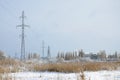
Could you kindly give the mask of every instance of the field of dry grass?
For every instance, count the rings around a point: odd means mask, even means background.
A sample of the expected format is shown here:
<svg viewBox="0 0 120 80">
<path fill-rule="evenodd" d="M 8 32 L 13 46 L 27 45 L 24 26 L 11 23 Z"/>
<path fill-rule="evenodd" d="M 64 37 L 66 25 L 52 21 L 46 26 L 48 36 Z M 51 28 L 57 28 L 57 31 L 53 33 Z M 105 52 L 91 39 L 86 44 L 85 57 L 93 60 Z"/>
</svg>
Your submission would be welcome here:
<svg viewBox="0 0 120 80">
<path fill-rule="evenodd" d="M 37 63 L 39 64 L 33 63 L 32 62 L 26 63 L 26 62 L 24 63 L 18 60 L 10 59 L 6 59 L 4 60 L 0 60 L 0 73 L 3 73 L 7 72 L 7 73 L 11 72 L 15 72 L 19 71 L 21 67 L 25 67 L 27 70 L 32 71 L 47 71 L 62 72 L 76 72 L 87 71 L 91 71 L 106 70 L 115 70 L 119 68 L 120 66 L 120 62 L 69 62 L 55 63 L 51 63 L 41 64 Z"/>
<path fill-rule="evenodd" d="M 6 59 L 0 60 L 0 73 L 4 73 L 15 72 L 17 71 L 19 66 L 21 66 L 21 62 L 17 60 L 11 59 L 7 58 L 9 59 Z"/>
<path fill-rule="evenodd" d="M 10 79 L 6 79 L 7 80 L 11 79 L 10 78 L 8 75 L 7 77 L 7 74 L 13 72 L 11 73 L 20 71 L 20 68 L 23 67 L 29 71 L 38 71 L 36 72 L 43 71 L 58 72 L 70 73 L 74 73 L 72 72 L 79 74 L 77 73 L 81 73 L 78 75 L 78 80 L 82 80 L 80 79 L 84 80 L 84 71 L 92 71 L 107 70 L 118 70 L 116 69 L 120 68 L 120 62 L 70 62 L 54 63 L 50 63 L 42 64 L 30 62 L 22 62 L 18 60 L 10 59 L 3 59 L 5 60 L 0 60 L 0 80 L 1 80 L 2 76 L 2 74 L 6 75 L 6 77 L 7 78 L 9 78 Z"/>
<path fill-rule="evenodd" d="M 41 65 L 37 64 L 39 65 L 34 65 L 33 68 L 33 70 L 38 71 L 48 71 L 63 72 L 76 72 L 87 71 L 91 71 L 106 70 L 116 70 L 119 66 L 120 68 L 120 62 L 92 62 L 78 63 L 74 62 L 74 63 L 69 62 L 67 63 L 60 63 L 46 64 Z"/>
</svg>

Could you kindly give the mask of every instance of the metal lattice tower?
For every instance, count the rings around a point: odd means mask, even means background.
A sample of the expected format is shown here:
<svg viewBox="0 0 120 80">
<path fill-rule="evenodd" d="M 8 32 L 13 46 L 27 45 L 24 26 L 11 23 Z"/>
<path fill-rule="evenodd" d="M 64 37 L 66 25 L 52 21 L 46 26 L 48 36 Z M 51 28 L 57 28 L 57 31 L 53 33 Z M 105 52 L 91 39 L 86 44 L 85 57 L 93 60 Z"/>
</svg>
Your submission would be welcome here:
<svg viewBox="0 0 120 80">
<path fill-rule="evenodd" d="M 24 11 L 22 11 L 22 16 L 19 17 L 22 19 L 22 24 L 17 26 L 18 28 L 19 26 L 22 30 L 21 37 L 22 35 L 21 42 L 21 54 L 20 58 L 22 61 L 25 60 L 25 34 L 24 33 L 25 29 L 24 31 L 25 27 L 28 27 L 28 25 L 25 25 L 24 21 L 25 15 L 24 16 Z"/>
<path fill-rule="evenodd" d="M 50 51 L 50 47 L 48 45 L 47 57 L 50 58 L 51 56 Z"/>
<path fill-rule="evenodd" d="M 44 50 L 45 48 L 44 43 L 44 39 L 42 42 L 42 53 L 44 59 Z"/>
</svg>

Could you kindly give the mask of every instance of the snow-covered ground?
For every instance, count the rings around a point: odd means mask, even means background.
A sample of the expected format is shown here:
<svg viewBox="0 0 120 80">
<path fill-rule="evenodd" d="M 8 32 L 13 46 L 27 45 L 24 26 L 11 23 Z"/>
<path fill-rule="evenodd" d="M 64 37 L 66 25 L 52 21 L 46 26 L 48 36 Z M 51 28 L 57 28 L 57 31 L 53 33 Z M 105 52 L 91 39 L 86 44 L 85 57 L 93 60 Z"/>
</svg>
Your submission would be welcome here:
<svg viewBox="0 0 120 80">
<path fill-rule="evenodd" d="M 12 74 L 8 75 L 12 77 L 12 80 L 77 80 L 77 79 L 80 75 L 80 73 L 64 73 L 50 72 L 20 72 L 16 73 L 10 73 Z M 84 72 L 85 78 L 85 80 L 120 80 L 120 71 L 98 71 L 94 72 Z"/>
</svg>

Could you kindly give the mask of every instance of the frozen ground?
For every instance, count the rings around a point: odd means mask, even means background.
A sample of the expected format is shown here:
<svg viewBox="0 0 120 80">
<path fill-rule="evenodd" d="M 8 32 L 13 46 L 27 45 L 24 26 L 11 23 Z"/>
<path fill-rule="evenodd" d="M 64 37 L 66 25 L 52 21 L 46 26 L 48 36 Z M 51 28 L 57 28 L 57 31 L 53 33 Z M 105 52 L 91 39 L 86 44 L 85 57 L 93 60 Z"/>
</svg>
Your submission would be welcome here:
<svg viewBox="0 0 120 80">
<path fill-rule="evenodd" d="M 10 73 L 12 74 L 8 75 L 12 77 L 12 80 L 77 80 L 77 75 L 79 78 L 80 74 L 81 73 L 64 73 L 50 72 L 20 72 L 18 73 Z M 84 72 L 85 76 L 85 80 L 120 80 L 120 71 L 98 71 L 94 72 Z"/>
</svg>

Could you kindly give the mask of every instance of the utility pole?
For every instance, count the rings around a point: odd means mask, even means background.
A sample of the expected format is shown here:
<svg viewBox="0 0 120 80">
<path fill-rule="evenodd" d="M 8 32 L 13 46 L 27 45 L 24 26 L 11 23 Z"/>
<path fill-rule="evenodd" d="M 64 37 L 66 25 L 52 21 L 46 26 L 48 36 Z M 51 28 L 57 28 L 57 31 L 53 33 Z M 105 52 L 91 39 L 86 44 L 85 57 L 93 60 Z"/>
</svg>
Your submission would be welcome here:
<svg viewBox="0 0 120 80">
<path fill-rule="evenodd" d="M 25 34 L 24 33 L 25 29 L 24 31 L 25 27 L 28 27 L 28 25 L 25 25 L 24 21 L 25 15 L 24 16 L 24 11 L 22 11 L 22 15 L 20 17 L 22 20 L 22 24 L 21 25 L 17 25 L 18 28 L 19 26 L 22 30 L 20 31 L 22 32 L 21 35 L 22 36 L 21 41 L 21 56 L 20 57 L 22 61 L 25 60 Z"/>
<path fill-rule="evenodd" d="M 44 50 L 45 48 L 44 43 L 44 39 L 42 42 L 42 49 L 43 59 L 44 57 Z"/>
</svg>

